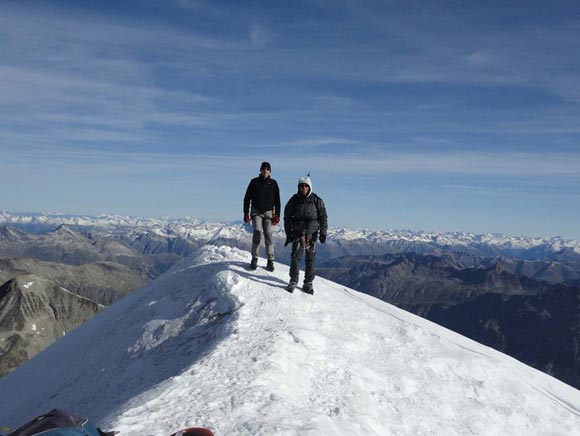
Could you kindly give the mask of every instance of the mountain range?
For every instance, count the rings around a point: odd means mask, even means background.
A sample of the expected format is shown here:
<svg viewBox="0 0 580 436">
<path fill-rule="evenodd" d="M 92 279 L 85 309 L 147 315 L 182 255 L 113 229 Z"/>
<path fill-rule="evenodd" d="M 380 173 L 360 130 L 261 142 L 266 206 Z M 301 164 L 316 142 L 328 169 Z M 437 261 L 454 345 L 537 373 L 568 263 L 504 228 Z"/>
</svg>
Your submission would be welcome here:
<svg viewBox="0 0 580 436">
<path fill-rule="evenodd" d="M 560 295 L 574 296 L 580 280 L 579 243 L 558 238 L 547 239 L 461 233 L 440 234 L 423 232 L 373 230 L 330 229 L 327 243 L 317 253 L 320 275 L 425 317 L 498 349 L 578 387 L 580 352 L 575 344 L 580 341 L 576 318 L 556 304 Z M 41 214 L 10 214 L 2 212 L 0 218 L 8 226 L 0 227 L 0 281 L 4 282 L 23 274 L 35 274 L 98 304 L 109 305 L 133 290 L 158 277 L 205 245 L 236 247 L 248 251 L 251 244 L 251 228 L 241 223 L 212 223 L 190 218 L 148 219 L 112 216 L 88 217 Z M 285 236 L 278 225 L 274 235 L 278 260 L 289 262 L 289 250 L 283 247 Z M 528 333 L 540 329 L 557 330 L 566 343 L 561 347 L 554 347 L 552 337 Z M 518 323 L 493 317 L 507 308 L 525 313 L 531 307 L 530 316 L 514 317 Z M 536 314 L 550 313 L 550 323 L 545 324 L 546 318 Z M 460 316 L 466 310 L 470 317 Z M 479 304 L 490 299 L 493 303 Z"/>
<path fill-rule="evenodd" d="M 479 255 L 487 257 L 501 255 L 512 257 L 516 259 L 566 261 L 580 261 L 580 241 L 569 240 L 559 237 L 548 238 L 515 236 L 496 234 L 476 234 L 468 232 L 454 232 L 444 233 L 403 230 L 370 230 L 339 228 L 329 229 L 329 238 L 325 258 L 331 258 L 349 255 L 377 255 L 398 252 L 409 252 L 426 253 L 434 250 L 453 251 Z M 189 241 L 232 240 L 245 243 L 250 241 L 248 227 L 239 222 L 209 222 L 194 218 L 165 218 L 161 219 L 128 217 L 115 215 L 104 215 L 97 217 L 60 214 L 30 213 L 11 213 L 0 210 L 0 224 L 32 232 L 49 231 L 63 224 L 75 230 L 86 231 L 93 229 L 100 237 L 130 233 L 133 240 L 139 233 L 155 234 L 161 238 L 172 239 L 181 237 Z M 285 239 L 282 228 L 279 226 L 275 228 L 275 241 L 281 247 Z"/>
</svg>

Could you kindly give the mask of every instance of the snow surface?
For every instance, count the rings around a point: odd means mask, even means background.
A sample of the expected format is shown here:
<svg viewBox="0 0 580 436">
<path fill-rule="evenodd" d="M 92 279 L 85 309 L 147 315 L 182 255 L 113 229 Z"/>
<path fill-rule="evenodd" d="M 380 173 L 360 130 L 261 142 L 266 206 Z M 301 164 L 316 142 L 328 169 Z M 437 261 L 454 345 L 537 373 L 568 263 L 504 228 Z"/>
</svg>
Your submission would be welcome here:
<svg viewBox="0 0 580 436">
<path fill-rule="evenodd" d="M 152 283 L 122 299 L 0 380 L 0 425 L 18 426 L 34 416 L 56 407 L 68 409 L 122 435 L 167 435 L 186 426 L 206 426 L 220 435 L 371 435 L 375 436 L 466 435 L 508 435 L 567 436 L 580 435 L 580 391 L 511 358 L 393 306 L 321 278 L 315 280 L 315 296 L 284 291 L 289 269 L 278 263 L 273 274 L 262 268 L 249 272 L 250 253 L 233 248 L 208 245 Z"/>
</svg>

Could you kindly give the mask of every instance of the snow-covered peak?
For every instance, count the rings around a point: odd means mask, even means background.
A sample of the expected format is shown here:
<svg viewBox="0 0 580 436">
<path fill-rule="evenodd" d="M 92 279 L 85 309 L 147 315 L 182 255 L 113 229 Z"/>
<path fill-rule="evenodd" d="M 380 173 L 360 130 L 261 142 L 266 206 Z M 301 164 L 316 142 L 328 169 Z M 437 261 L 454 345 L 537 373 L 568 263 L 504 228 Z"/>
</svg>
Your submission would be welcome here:
<svg viewBox="0 0 580 436">
<path fill-rule="evenodd" d="M 15 225 L 25 228 L 37 228 L 56 227 L 63 224 L 77 228 L 101 229 L 109 232 L 136 235 L 147 233 L 169 238 L 178 237 L 199 241 L 207 241 L 213 238 L 234 239 L 244 236 L 243 225 L 235 222 L 209 222 L 197 218 L 185 217 L 146 218 L 113 215 L 101 215 L 96 217 L 60 214 L 26 213 L 12 213 L 0 211 L 0 224 Z M 580 242 L 559 237 L 546 238 L 514 236 L 499 234 L 476 234 L 468 232 L 450 232 L 444 233 L 424 231 L 372 229 L 332 228 L 329 231 L 329 239 L 344 243 L 374 244 L 378 246 L 382 244 L 424 245 L 439 248 L 463 249 L 471 247 L 485 247 L 491 250 L 502 250 L 507 253 L 535 249 L 552 253 L 567 249 L 580 255 Z M 283 226 L 279 225 L 274 228 L 276 237 L 283 238 Z"/>
<path fill-rule="evenodd" d="M 284 291 L 289 268 L 277 263 L 275 272 L 247 270 L 250 253 L 224 246 L 207 246 L 158 279 L 110 307 L 7 376 L 0 380 L 0 423 L 15 426 L 37 414 L 59 407 L 71 410 L 123 435 L 167 435 L 185 426 L 208 426 L 218 435 L 403 435 L 580 435 L 580 391 L 504 355 L 393 306 L 324 279 L 316 278 L 314 296 Z"/>
<path fill-rule="evenodd" d="M 162 227 L 168 225 L 183 223 L 195 226 L 201 223 L 200 219 L 192 218 L 176 218 L 168 217 L 159 219 L 105 214 L 96 216 L 67 214 L 61 213 L 49 213 L 45 214 L 40 212 L 28 213 L 13 213 L 0 211 L 0 222 L 9 224 L 30 225 L 51 225 L 56 227 L 64 224 L 70 226 L 115 228 L 116 227 Z"/>
</svg>

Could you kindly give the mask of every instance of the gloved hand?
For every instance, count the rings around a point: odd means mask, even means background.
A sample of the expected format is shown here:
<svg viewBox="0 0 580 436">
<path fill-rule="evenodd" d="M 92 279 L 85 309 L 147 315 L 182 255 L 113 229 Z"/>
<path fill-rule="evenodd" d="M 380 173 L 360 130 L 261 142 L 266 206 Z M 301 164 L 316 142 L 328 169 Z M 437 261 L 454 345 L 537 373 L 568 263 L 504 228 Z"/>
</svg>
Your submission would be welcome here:
<svg viewBox="0 0 580 436">
<path fill-rule="evenodd" d="M 250 215 L 248 214 L 244 214 L 244 218 L 243 219 L 245 223 L 249 223 L 251 220 Z"/>
<path fill-rule="evenodd" d="M 325 243 L 326 239 L 326 234 L 320 234 L 319 236 L 319 240 L 321 243 Z"/>
<path fill-rule="evenodd" d="M 272 223 L 274 226 L 278 224 L 280 222 L 280 218 L 279 215 L 275 215 L 272 219 Z"/>
</svg>

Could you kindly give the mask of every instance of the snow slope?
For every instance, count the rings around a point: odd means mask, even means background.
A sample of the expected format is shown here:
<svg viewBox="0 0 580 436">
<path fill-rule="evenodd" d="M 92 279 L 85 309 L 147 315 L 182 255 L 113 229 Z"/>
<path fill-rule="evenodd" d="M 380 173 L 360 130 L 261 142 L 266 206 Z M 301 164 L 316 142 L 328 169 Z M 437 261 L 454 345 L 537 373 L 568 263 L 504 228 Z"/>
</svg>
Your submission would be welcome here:
<svg viewBox="0 0 580 436">
<path fill-rule="evenodd" d="M 231 247 L 207 246 L 157 280 L 116 303 L 0 381 L 0 425 L 15 426 L 54 407 L 69 409 L 123 435 L 167 435 L 182 427 L 200 425 L 209 427 L 218 435 L 378 435 L 383 436 L 458 435 L 580 435 L 580 392 L 511 358 L 418 317 L 373 298 L 317 277 L 314 296 L 283 291 L 288 277 L 288 267 L 277 263 L 275 272 L 247 270 L 250 254 Z"/>
</svg>

